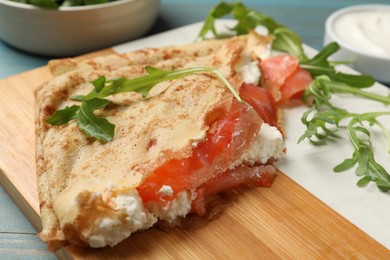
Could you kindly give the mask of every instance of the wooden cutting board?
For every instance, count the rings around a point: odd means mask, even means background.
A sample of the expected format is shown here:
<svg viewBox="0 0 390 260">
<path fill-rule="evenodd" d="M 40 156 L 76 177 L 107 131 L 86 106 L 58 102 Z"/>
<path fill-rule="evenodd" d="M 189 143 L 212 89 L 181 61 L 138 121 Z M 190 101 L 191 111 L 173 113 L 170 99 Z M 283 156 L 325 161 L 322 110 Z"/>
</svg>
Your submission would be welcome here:
<svg viewBox="0 0 390 260">
<path fill-rule="evenodd" d="M 285 175 L 280 172 L 272 188 L 257 188 L 239 192 L 238 196 L 220 217 L 199 228 L 188 230 L 176 228 L 166 232 L 156 229 L 134 234 L 128 239 L 113 248 L 94 249 L 68 246 L 56 253 L 59 258 L 68 259 L 114 259 L 133 258 L 194 259 L 222 259 L 297 258 L 301 259 L 314 258 L 345 258 L 390 259 L 390 252 L 384 247 L 334 211 Z M 2 153 L 0 159 L 0 183 L 36 229 L 40 231 L 39 204 L 35 173 L 33 107 L 34 103 L 33 91 L 36 86 L 52 77 L 47 67 L 42 67 L 0 81 L 0 140 Z M 99 55 L 115 52 L 108 49 L 90 55 Z"/>
</svg>

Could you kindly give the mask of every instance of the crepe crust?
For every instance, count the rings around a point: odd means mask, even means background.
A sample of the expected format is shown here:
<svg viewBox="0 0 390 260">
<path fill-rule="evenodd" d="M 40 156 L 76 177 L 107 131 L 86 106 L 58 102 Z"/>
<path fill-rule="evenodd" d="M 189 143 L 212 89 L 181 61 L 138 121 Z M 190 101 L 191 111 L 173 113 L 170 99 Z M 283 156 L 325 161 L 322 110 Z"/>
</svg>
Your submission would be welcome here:
<svg viewBox="0 0 390 260">
<path fill-rule="evenodd" d="M 220 80 L 210 73 L 201 73 L 172 81 L 163 82 L 154 87 L 145 101 L 137 93 L 123 93 L 108 98 L 111 102 L 108 108 L 97 112 L 116 125 L 114 140 L 105 144 L 90 138 L 79 131 L 75 122 L 55 127 L 47 125 L 46 120 L 55 110 L 74 104 L 68 97 L 87 93 L 92 90 L 92 85 L 88 82 L 102 75 L 108 78 L 124 77 L 129 78 L 137 77 L 145 74 L 144 65 L 151 65 L 164 70 L 203 66 L 217 68 L 231 83 L 238 91 L 243 82 L 242 76 L 236 73 L 234 68 L 241 61 L 243 52 L 247 52 L 250 46 L 260 40 L 244 36 L 223 40 L 215 40 L 174 47 L 153 48 L 115 55 L 103 56 L 79 62 L 69 59 L 50 61 L 49 66 L 55 78 L 38 87 L 35 94 L 36 100 L 36 158 L 41 215 L 43 228 L 39 236 L 48 243 L 49 250 L 54 251 L 67 243 L 86 244 L 82 234 L 100 214 L 116 214 L 108 204 L 111 197 L 137 187 L 147 175 L 168 160 L 184 158 L 191 156 L 193 142 L 202 140 L 211 122 L 219 115 L 229 110 L 233 97 Z M 80 213 L 83 206 L 88 210 L 88 214 Z M 116 190 L 108 189 L 108 185 L 114 186 Z"/>
<path fill-rule="evenodd" d="M 79 61 L 71 59 L 51 60 L 48 65 L 53 75 L 57 76 L 66 72 L 77 69 L 96 70 L 104 70 L 111 71 L 122 67 L 134 65 L 146 65 L 144 64 L 152 65 L 166 61 L 171 62 L 172 60 L 176 60 L 173 66 L 173 69 L 177 68 L 188 62 L 192 62 L 196 59 L 198 63 L 202 58 L 206 59 L 217 51 L 226 41 L 222 40 L 212 40 L 186 45 L 184 48 L 176 46 L 170 46 L 158 48 L 150 48 L 142 49 L 122 54 L 115 54 L 97 57 L 96 58 Z"/>
</svg>

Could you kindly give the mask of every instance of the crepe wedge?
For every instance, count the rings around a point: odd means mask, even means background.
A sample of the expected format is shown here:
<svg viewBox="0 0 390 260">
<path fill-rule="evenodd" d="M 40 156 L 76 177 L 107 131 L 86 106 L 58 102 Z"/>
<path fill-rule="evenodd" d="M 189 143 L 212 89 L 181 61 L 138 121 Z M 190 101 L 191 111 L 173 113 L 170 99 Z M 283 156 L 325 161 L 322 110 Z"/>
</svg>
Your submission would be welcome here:
<svg viewBox="0 0 390 260">
<path fill-rule="evenodd" d="M 271 164 L 284 156 L 283 136 L 277 127 L 280 123 L 280 110 L 273 111 L 274 119 L 273 126 L 256 112 L 249 102 L 239 103 L 218 77 L 211 73 L 197 73 L 178 79 L 161 82 L 151 89 L 147 98 L 133 92 L 119 94 L 108 97 L 110 105 L 97 111 L 98 115 L 106 118 L 115 125 L 115 134 L 112 141 L 105 143 L 87 136 L 79 130 L 75 120 L 60 126 L 48 125 L 47 120 L 56 110 L 75 104 L 69 97 L 89 93 L 93 87 L 89 82 L 103 75 L 107 78 L 135 78 L 146 74 L 145 66 L 151 66 L 163 70 L 173 70 L 195 67 L 211 67 L 219 70 L 238 92 L 250 100 L 252 95 L 247 90 L 257 86 L 260 76 L 258 61 L 269 49 L 270 39 L 252 34 L 223 40 L 213 40 L 185 45 L 141 50 L 119 55 L 104 56 L 79 62 L 68 59 L 53 61 L 49 64 L 55 77 L 36 89 L 36 157 L 41 215 L 43 228 L 39 236 L 47 242 L 50 250 L 55 250 L 68 243 L 96 247 L 113 246 L 137 231 L 149 228 L 159 222 L 166 222 L 174 225 L 190 214 L 206 216 L 215 195 L 226 190 L 244 186 L 271 186 L 275 169 Z"/>
</svg>

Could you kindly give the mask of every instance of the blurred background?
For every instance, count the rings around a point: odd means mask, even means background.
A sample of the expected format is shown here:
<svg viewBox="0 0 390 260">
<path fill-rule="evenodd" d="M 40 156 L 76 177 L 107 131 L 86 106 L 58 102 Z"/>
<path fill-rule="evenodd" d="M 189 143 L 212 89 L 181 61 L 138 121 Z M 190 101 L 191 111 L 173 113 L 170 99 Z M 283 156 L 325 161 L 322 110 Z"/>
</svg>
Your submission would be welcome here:
<svg viewBox="0 0 390 260">
<path fill-rule="evenodd" d="M 242 2 L 249 7 L 260 11 L 273 17 L 278 21 L 296 31 L 303 39 L 305 43 L 317 49 L 321 49 L 323 42 L 325 20 L 330 14 L 336 10 L 346 6 L 361 4 L 371 4 L 375 3 L 390 4 L 389 0 L 377 0 L 373 1 L 367 0 L 246 0 Z M 159 15 L 157 21 L 147 35 L 154 34 L 203 20 L 212 6 L 213 7 L 220 1 L 216 0 L 161 0 Z M 34 68 L 45 65 L 50 58 L 37 55 L 33 55 L 14 49 L 0 40 L 0 79 L 12 75 Z"/>
</svg>

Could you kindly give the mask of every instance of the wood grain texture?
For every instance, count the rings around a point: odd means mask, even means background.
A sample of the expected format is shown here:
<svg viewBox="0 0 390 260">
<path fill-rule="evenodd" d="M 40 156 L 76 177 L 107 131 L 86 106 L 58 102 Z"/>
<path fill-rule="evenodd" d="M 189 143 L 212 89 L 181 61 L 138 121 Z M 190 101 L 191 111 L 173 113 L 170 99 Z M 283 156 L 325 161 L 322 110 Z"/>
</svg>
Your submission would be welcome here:
<svg viewBox="0 0 390 260">
<path fill-rule="evenodd" d="M 56 253 L 59 258 L 92 259 L 154 258 L 171 259 L 230 259 L 239 257 L 241 259 L 268 258 L 345 258 L 390 259 L 390 252 L 381 245 L 332 210 L 281 172 L 271 189 L 261 188 L 241 191 L 231 207 L 227 209 L 221 217 L 198 229 L 188 230 L 176 228 L 167 233 L 156 229 L 135 234 L 114 248 L 97 249 L 73 247 L 69 246 Z M 0 81 L 0 107 L 0 120 L 8 124 L 0 124 L 0 141 L 4 156 L 0 157 L 0 182 L 35 227 L 40 229 L 34 158 L 33 91 L 34 87 L 50 78 L 48 70 L 44 67 Z M 100 53 L 110 53 L 111 49 Z"/>
</svg>

